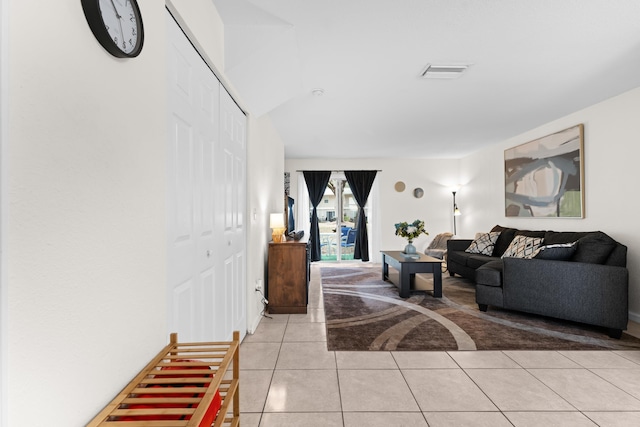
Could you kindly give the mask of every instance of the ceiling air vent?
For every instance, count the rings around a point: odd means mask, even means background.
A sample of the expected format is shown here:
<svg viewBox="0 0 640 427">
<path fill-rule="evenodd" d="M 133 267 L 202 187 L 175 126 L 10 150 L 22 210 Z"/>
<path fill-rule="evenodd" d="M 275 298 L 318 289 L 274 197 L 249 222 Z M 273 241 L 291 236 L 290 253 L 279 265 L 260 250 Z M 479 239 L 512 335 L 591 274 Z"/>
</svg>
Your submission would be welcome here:
<svg viewBox="0 0 640 427">
<path fill-rule="evenodd" d="M 422 78 L 449 79 L 454 79 L 460 77 L 469 67 L 469 65 L 436 65 L 428 64 L 421 74 Z"/>
</svg>

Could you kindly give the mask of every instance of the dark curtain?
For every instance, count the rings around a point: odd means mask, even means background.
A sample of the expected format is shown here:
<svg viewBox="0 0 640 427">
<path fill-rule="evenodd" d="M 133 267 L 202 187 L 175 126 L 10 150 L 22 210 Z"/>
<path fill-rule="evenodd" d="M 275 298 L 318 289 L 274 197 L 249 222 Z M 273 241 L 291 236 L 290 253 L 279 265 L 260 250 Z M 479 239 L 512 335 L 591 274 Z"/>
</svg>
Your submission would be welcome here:
<svg viewBox="0 0 640 427">
<path fill-rule="evenodd" d="M 308 190 L 310 202 L 313 207 L 311 218 L 310 238 L 309 238 L 311 261 L 321 261 L 321 245 L 317 213 L 317 207 L 322 199 L 331 175 L 331 171 L 303 171 L 304 176 Z"/>
<path fill-rule="evenodd" d="M 288 228 L 287 233 L 294 231 L 295 231 L 295 222 L 293 209 L 294 205 L 294 199 L 288 196 L 287 198 L 288 210 Z"/>
<path fill-rule="evenodd" d="M 354 251 L 354 259 L 360 259 L 364 262 L 369 260 L 368 236 L 366 224 L 367 224 L 364 207 L 368 199 L 377 171 L 345 171 L 345 175 L 357 203 L 359 207 L 356 222 L 356 226 L 357 230 Z"/>
</svg>

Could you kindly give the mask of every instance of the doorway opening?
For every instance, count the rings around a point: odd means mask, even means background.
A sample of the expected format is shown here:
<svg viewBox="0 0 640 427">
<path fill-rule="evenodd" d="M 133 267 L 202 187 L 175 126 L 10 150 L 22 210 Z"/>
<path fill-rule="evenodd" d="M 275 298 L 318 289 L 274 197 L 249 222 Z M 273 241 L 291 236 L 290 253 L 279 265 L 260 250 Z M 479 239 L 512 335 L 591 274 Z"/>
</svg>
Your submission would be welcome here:
<svg viewBox="0 0 640 427">
<path fill-rule="evenodd" d="M 358 206 L 347 181 L 344 172 L 333 172 L 324 193 L 323 199 L 317 207 L 321 245 L 321 261 L 346 261 L 354 259 L 354 255 Z M 367 221 L 367 230 L 369 235 L 370 202 L 365 207 L 365 214 Z"/>
</svg>

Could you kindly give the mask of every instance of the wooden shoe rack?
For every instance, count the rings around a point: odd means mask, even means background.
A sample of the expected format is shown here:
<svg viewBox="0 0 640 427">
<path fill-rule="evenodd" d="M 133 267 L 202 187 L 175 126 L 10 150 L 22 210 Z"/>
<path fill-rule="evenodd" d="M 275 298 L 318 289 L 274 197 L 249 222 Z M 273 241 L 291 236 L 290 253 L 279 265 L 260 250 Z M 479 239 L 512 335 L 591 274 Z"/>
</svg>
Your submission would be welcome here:
<svg viewBox="0 0 640 427">
<path fill-rule="evenodd" d="M 88 423 L 86 427 L 200 427 L 239 426 L 239 333 L 235 331 L 231 342 L 212 342 L 178 343 L 177 334 L 171 334 L 169 344 L 92 420 Z"/>
</svg>

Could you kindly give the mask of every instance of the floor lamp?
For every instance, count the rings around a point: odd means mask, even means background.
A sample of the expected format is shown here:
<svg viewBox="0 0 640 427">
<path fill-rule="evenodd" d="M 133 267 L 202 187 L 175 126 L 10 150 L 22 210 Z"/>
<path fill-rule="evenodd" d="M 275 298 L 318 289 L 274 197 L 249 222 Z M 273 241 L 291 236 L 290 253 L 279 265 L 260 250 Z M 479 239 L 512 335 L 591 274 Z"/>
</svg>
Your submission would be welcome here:
<svg viewBox="0 0 640 427">
<path fill-rule="evenodd" d="M 452 191 L 453 197 L 453 231 L 454 237 L 457 233 L 456 226 L 456 217 L 461 215 L 461 213 L 457 206 L 455 196 L 456 198 L 456 191 Z"/>
</svg>

